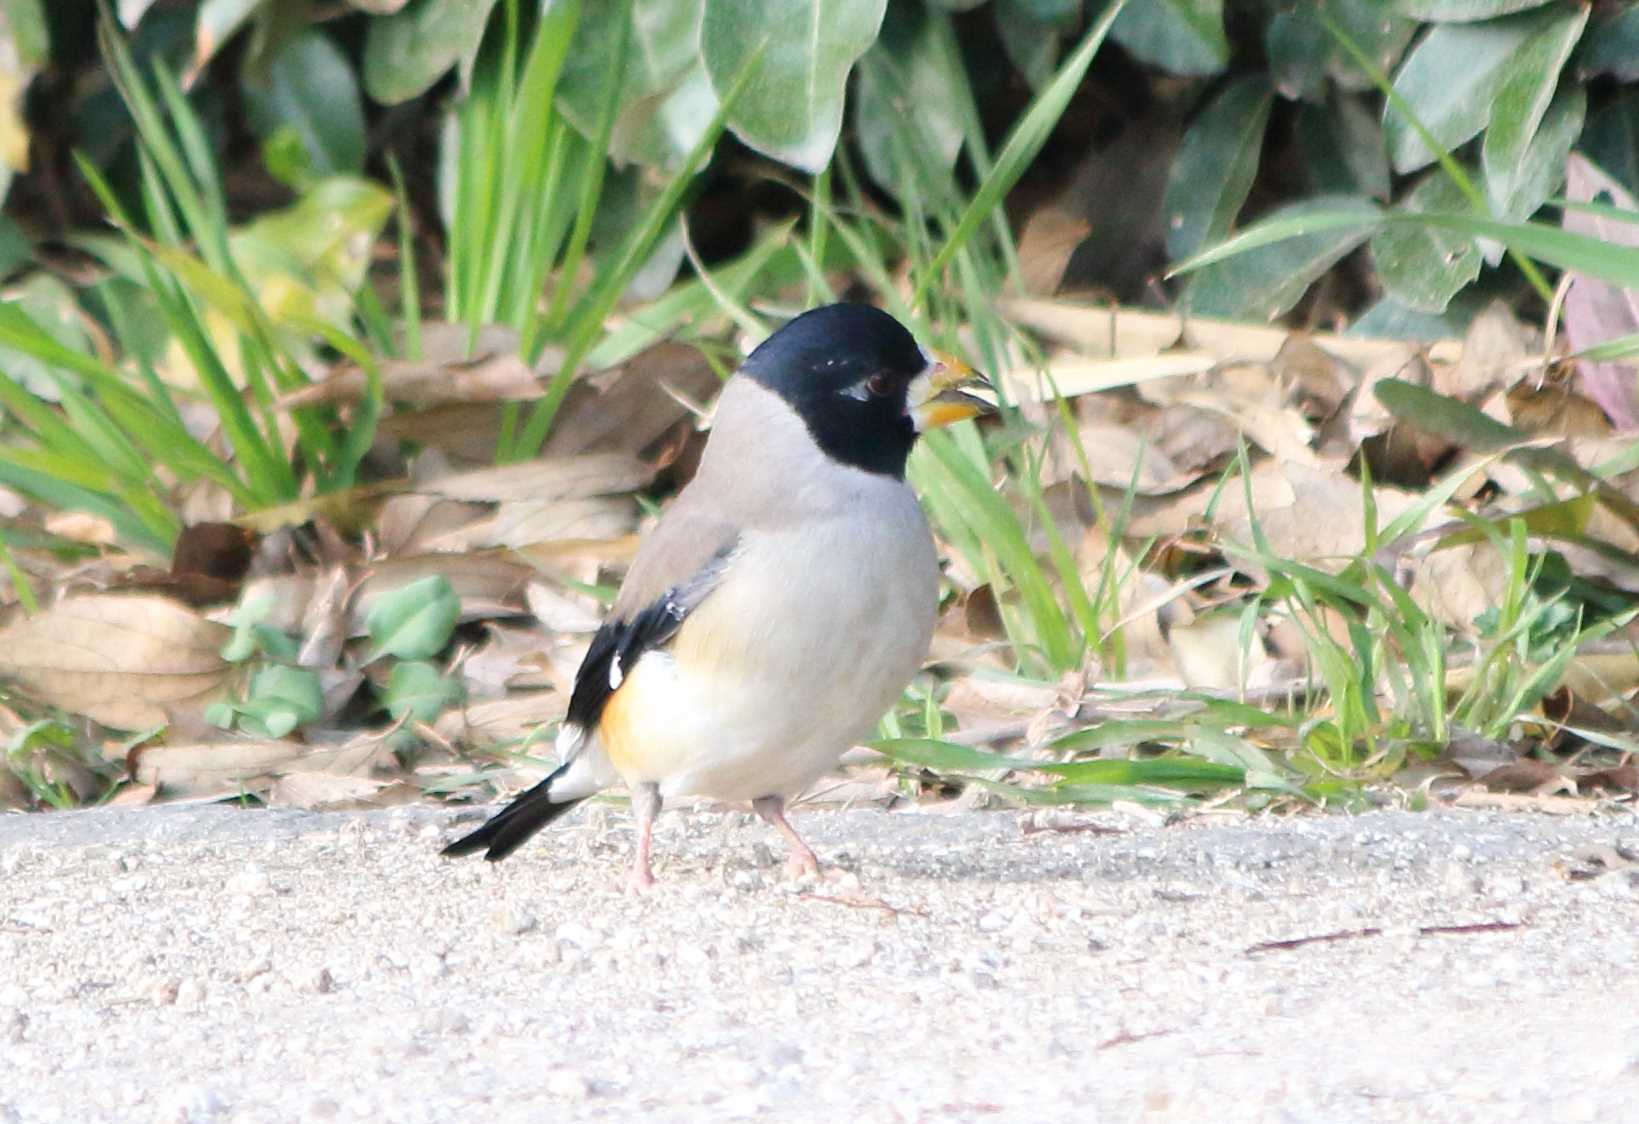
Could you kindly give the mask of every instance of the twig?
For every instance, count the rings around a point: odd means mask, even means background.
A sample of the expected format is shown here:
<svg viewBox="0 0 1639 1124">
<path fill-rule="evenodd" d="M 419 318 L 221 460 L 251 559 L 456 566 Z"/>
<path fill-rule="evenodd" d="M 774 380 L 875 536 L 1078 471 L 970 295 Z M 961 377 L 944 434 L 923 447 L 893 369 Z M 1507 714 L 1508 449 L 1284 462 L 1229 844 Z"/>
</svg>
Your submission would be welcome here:
<svg viewBox="0 0 1639 1124">
<path fill-rule="evenodd" d="M 1249 946 L 1245 951 L 1245 955 L 1253 955 L 1270 951 L 1283 951 L 1299 948 L 1310 944 L 1334 942 L 1378 936 L 1383 932 L 1379 926 L 1359 929 L 1340 931 L 1324 934 L 1262 942 Z"/>
<path fill-rule="evenodd" d="M 902 908 L 894 906 L 880 899 L 857 896 L 836 896 L 808 893 L 796 895 L 801 899 L 840 905 L 858 909 L 874 909 L 884 911 L 893 916 L 908 915 L 926 918 L 930 915 L 923 909 L 912 907 Z"/>
<path fill-rule="evenodd" d="M 1256 943 L 1245 949 L 1245 956 L 1271 951 L 1286 951 L 1317 943 L 1326 943 L 1380 936 L 1384 931 L 1380 926 Z M 1480 933 L 1511 931 L 1523 927 L 1520 922 L 1493 920 L 1481 922 L 1418 926 L 1415 931 L 1420 935 L 1462 935 Z"/>
<path fill-rule="evenodd" d="M 1138 1033 L 1134 1033 L 1124 1030 L 1097 1045 L 1096 1049 L 1101 1051 L 1112 1047 L 1135 1043 L 1154 1038 L 1171 1035 L 1176 1031 L 1169 1029 L 1164 1029 Z"/>
</svg>

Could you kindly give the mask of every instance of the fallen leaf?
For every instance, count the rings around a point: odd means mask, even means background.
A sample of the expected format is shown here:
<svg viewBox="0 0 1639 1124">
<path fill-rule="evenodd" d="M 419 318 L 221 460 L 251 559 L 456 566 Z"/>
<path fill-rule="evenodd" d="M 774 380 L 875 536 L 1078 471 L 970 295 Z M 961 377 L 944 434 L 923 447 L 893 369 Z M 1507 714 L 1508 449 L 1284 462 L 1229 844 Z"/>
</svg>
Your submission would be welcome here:
<svg viewBox="0 0 1639 1124">
<path fill-rule="evenodd" d="M 1639 292 L 1581 274 L 1574 274 L 1564 299 L 1564 327 L 1572 348 L 1579 351 L 1639 331 Z M 1618 430 L 1631 430 L 1639 426 L 1639 373 L 1632 361 L 1593 361 L 1579 358 L 1577 362 L 1586 396 L 1598 404 Z M 1622 185 L 1580 154 L 1572 154 L 1567 162 L 1566 196 L 1579 204 L 1603 200 L 1619 208 L 1635 209 L 1635 199 Z M 1562 220 L 1565 230 L 1595 237 L 1608 246 L 1639 249 L 1639 228 L 1633 224 L 1567 207 Z"/>
<path fill-rule="evenodd" d="M 38 615 L 20 620 L 0 634 L 0 671 L 42 702 L 117 728 L 137 729 L 167 724 L 179 712 L 197 713 L 227 682 L 233 670 L 218 653 L 232 632 L 199 616 L 175 601 L 160 597 L 126 594 L 72 596 Z"/>
<path fill-rule="evenodd" d="M 309 749 L 303 744 L 287 740 L 225 740 L 173 745 L 160 744 L 145 746 L 133 751 L 130 758 L 130 774 L 137 783 L 155 786 L 164 797 L 234 794 L 267 785 L 278 768 L 299 760 Z"/>
<path fill-rule="evenodd" d="M 564 404 L 543 453 L 558 457 L 594 451 L 643 454 L 682 423 L 692 428 L 697 421 L 694 409 L 709 405 L 721 388 L 722 380 L 698 349 L 674 342 L 659 342 L 610 372 L 592 377 L 591 384 L 598 392 Z"/>
<path fill-rule="evenodd" d="M 454 500 L 473 502 L 523 501 L 536 503 L 626 494 L 645 486 L 653 476 L 653 470 L 634 455 L 615 453 L 593 453 L 570 457 L 546 458 L 447 475 L 437 479 L 416 482 L 414 491 Z"/>
</svg>

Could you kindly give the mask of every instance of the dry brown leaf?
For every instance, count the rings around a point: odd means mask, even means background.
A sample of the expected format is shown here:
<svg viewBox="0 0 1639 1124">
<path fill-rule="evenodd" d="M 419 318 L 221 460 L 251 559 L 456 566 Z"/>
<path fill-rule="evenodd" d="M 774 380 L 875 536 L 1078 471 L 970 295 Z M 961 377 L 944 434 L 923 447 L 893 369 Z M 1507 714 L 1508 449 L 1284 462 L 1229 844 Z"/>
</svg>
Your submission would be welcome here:
<svg viewBox="0 0 1639 1124">
<path fill-rule="evenodd" d="M 593 633 L 600 627 L 604 614 L 596 599 L 585 594 L 559 589 L 545 582 L 533 581 L 526 587 L 525 596 L 529 610 L 547 631 L 557 633 Z"/>
<path fill-rule="evenodd" d="M 1473 632 L 1475 617 L 1501 602 L 1509 581 L 1507 562 L 1490 542 L 1480 542 L 1432 552 L 1417 560 L 1412 571 L 1411 593 L 1414 600 L 1435 620 L 1464 633 Z"/>
<path fill-rule="evenodd" d="M 590 453 L 571 457 L 546 458 L 453 474 L 416 483 L 414 491 L 454 500 L 473 502 L 529 501 L 538 502 L 627 494 L 643 487 L 652 479 L 653 470 L 636 456 L 620 453 Z"/>
<path fill-rule="evenodd" d="M 1131 484 L 1138 493 L 1151 495 L 1174 491 L 1193 480 L 1193 474 L 1184 473 L 1159 449 L 1128 427 L 1116 425 L 1094 424 L 1081 427 L 1079 433 L 1081 444 L 1086 457 L 1086 467 L 1095 483 L 1114 489 L 1125 489 Z M 1071 464 L 1079 468 L 1079 458 L 1067 458 Z"/>
<path fill-rule="evenodd" d="M 468 465 L 490 465 L 495 462 L 499 435 L 506 406 L 499 403 L 446 403 L 417 410 L 397 411 L 381 419 L 378 425 L 378 436 L 396 442 L 404 442 L 439 451 L 452 463 Z"/>
<path fill-rule="evenodd" d="M 1271 362 L 1292 334 L 1284 328 L 1203 319 L 1107 305 L 1095 306 L 1067 301 L 1018 298 L 999 301 L 1000 310 L 1013 321 L 1088 355 L 1122 357 L 1155 354 L 1180 345 L 1211 356 L 1218 362 Z M 1360 369 L 1394 359 L 1403 364 L 1410 355 L 1421 349 L 1437 360 L 1450 361 L 1461 352 L 1458 340 L 1441 341 L 1421 347 L 1401 341 L 1363 338 L 1331 333 L 1313 333 L 1307 338 L 1331 355 Z"/>
<path fill-rule="evenodd" d="M 433 730 L 451 744 L 468 747 L 481 747 L 505 743 L 515 743 L 526 736 L 537 733 L 541 727 L 562 717 L 567 705 L 567 695 L 560 692 L 529 692 L 447 711 L 434 722 Z M 549 747 L 544 744 L 534 751 L 541 754 L 549 753 Z"/>
<path fill-rule="evenodd" d="M 529 400 L 543 396 L 545 389 L 542 379 L 514 353 L 480 355 L 470 360 L 444 362 L 385 359 L 378 364 L 383 395 L 388 401 L 418 405 Z M 324 380 L 282 396 L 278 405 L 287 410 L 320 404 L 357 401 L 369 388 L 365 372 L 349 364 Z"/>
<path fill-rule="evenodd" d="M 679 425 L 695 426 L 694 408 L 709 405 L 721 388 L 721 378 L 696 348 L 668 341 L 654 345 L 611 372 L 593 377 L 596 392 L 565 401 L 543 453 L 550 456 L 567 456 L 592 451 L 624 452 L 635 455 L 648 450 Z"/>
<path fill-rule="evenodd" d="M 470 533 L 474 547 L 522 547 L 541 542 L 576 541 L 620 538 L 634 531 L 638 522 L 638 506 L 631 497 L 593 497 L 589 498 L 552 501 L 517 500 L 503 502 L 490 520 L 473 528 Z"/>
<path fill-rule="evenodd" d="M 196 713 L 222 689 L 233 670 L 218 654 L 230 631 L 165 598 L 130 594 L 72 596 L 36 616 L 18 621 L 0 634 L 0 671 L 43 702 L 116 728 L 133 729 L 164 725 L 181 712 Z"/>
<path fill-rule="evenodd" d="M 1577 791 L 1576 781 L 1557 763 L 1531 758 L 1523 758 L 1491 770 L 1478 777 L 1478 781 L 1492 791 L 1505 792 L 1523 792 L 1544 796 L 1562 792 L 1575 795 Z"/>
<path fill-rule="evenodd" d="M 110 521 L 102 517 L 75 511 L 62 511 L 49 513 L 43 520 L 44 529 L 54 535 L 73 542 L 102 546 L 110 545 L 118 540 L 118 532 Z"/>
<path fill-rule="evenodd" d="M 1639 293 L 1584 275 L 1574 275 L 1564 298 L 1564 321 L 1566 334 L 1572 348 L 1579 351 L 1630 334 L 1639 326 Z M 1632 360 L 1598 362 L 1578 359 L 1582 388 L 1599 405 L 1618 430 L 1630 431 L 1639 426 L 1639 394 L 1635 390 L 1636 371 Z M 1618 207 L 1633 208 L 1634 199 L 1624 186 L 1580 154 L 1572 154 L 1566 165 L 1566 196 L 1583 204 L 1601 199 Z M 1639 244 L 1639 231 L 1630 223 L 1574 208 L 1565 208 L 1563 224 L 1567 230 L 1597 238 L 1608 245 L 1632 248 Z"/>
<path fill-rule="evenodd" d="M 1542 369 L 1541 347 L 1534 346 L 1527 331 L 1503 301 L 1491 302 L 1472 322 L 1465 335 L 1461 353 L 1453 363 L 1433 368 L 1433 389 L 1438 393 L 1475 405 L 1481 405 L 1511 387 L 1529 372 Z"/>
<path fill-rule="evenodd" d="M 224 740 L 220 741 L 171 745 L 151 745 L 134 750 L 131 756 L 131 776 L 140 784 L 153 785 L 165 796 L 203 796 L 233 794 L 267 784 L 277 770 L 298 760 L 310 750 L 302 743 L 286 740 Z"/>
<path fill-rule="evenodd" d="M 1022 289 L 1028 293 L 1050 295 L 1057 289 L 1074 252 L 1091 231 L 1092 225 L 1084 215 L 1074 214 L 1050 203 L 1034 210 L 1025 221 L 1019 235 L 1017 249 Z"/>
<path fill-rule="evenodd" d="M 390 781 L 379 779 L 303 769 L 282 774 L 274 781 L 265 798 L 268 805 L 300 808 L 314 811 L 351 810 L 377 806 L 375 797 Z"/>
<path fill-rule="evenodd" d="M 411 493 L 393 497 L 384 504 L 376 522 L 376 549 L 381 555 L 388 556 L 433 552 L 465 552 L 473 548 L 469 530 L 489 518 L 490 510 L 486 505 L 447 500 L 436 496 Z"/>
<path fill-rule="evenodd" d="M 488 640 L 465 657 L 460 664 L 459 673 L 470 697 L 475 699 L 502 697 L 510 690 L 527 690 L 553 687 L 555 682 L 549 671 L 551 664 L 547 652 L 558 644 L 555 639 L 533 629 L 506 628 L 488 625 Z"/>
</svg>

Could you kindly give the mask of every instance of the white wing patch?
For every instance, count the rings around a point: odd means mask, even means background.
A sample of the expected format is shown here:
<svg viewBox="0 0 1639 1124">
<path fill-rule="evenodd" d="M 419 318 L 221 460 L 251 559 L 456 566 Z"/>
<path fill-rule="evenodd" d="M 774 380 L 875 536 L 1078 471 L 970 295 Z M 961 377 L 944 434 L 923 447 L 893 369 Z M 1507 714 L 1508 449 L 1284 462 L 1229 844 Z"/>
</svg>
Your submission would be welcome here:
<svg viewBox="0 0 1639 1124">
<path fill-rule="evenodd" d="M 624 673 L 620 663 L 620 658 L 618 654 L 611 660 L 609 674 L 609 688 L 611 692 L 619 688 L 624 678 Z"/>
</svg>

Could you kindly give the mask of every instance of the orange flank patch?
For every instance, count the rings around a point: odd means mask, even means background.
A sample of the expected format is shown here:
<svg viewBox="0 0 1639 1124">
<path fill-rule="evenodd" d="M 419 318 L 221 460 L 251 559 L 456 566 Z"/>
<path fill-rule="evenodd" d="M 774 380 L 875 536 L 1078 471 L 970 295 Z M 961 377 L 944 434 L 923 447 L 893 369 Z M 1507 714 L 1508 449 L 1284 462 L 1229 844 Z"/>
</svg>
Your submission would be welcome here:
<svg viewBox="0 0 1639 1124">
<path fill-rule="evenodd" d="M 639 772 L 638 745 L 640 739 L 635 716 L 639 708 L 638 696 L 642 693 L 639 681 L 643 677 L 638 668 L 634 668 L 607 700 L 599 718 L 598 727 L 599 737 L 611 762 L 623 777 L 630 777 Z"/>
</svg>

